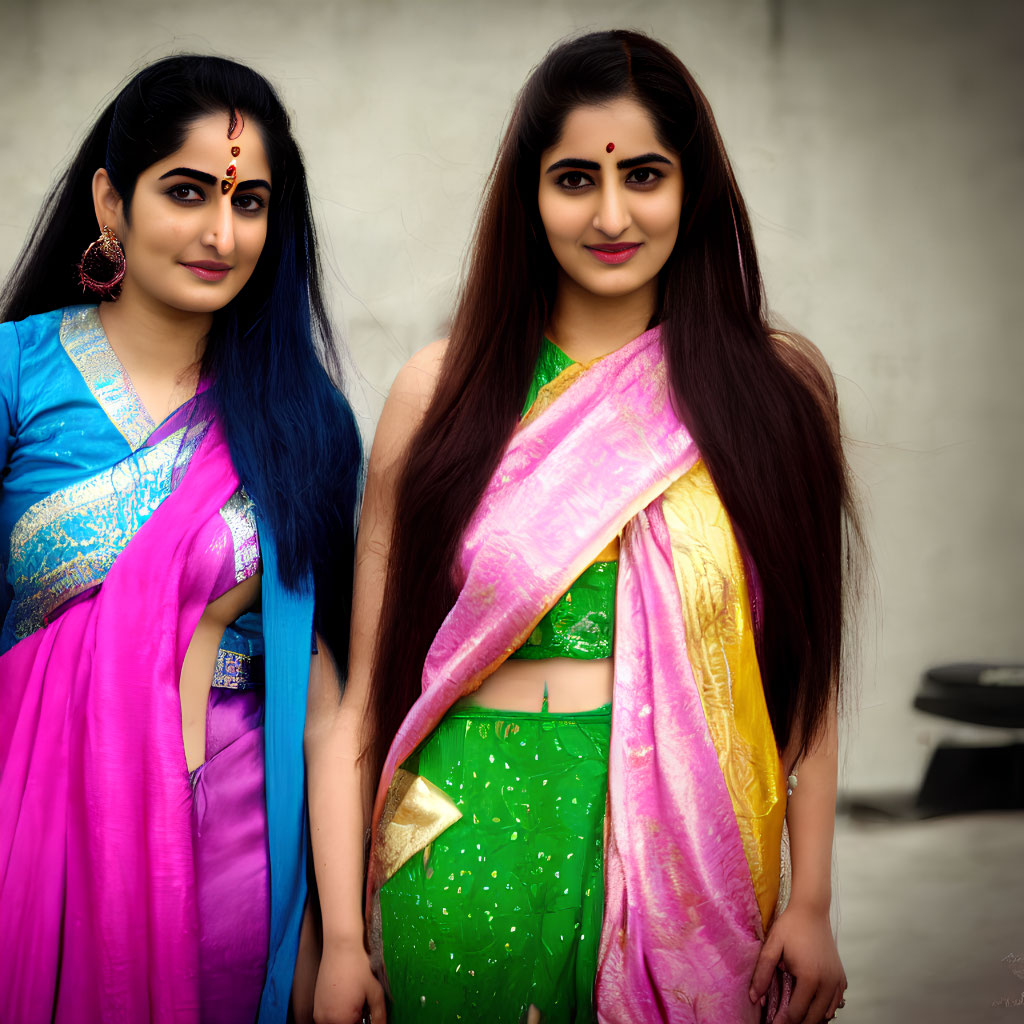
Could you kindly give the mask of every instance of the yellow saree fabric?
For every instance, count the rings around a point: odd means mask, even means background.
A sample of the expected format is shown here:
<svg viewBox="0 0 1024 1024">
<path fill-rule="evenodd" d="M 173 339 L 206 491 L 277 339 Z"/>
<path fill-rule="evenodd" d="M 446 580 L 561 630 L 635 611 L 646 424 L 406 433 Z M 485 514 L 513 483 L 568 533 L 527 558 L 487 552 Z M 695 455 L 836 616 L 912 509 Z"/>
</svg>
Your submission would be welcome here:
<svg viewBox="0 0 1024 1024">
<path fill-rule="evenodd" d="M 662 510 L 672 538 L 673 560 L 685 621 L 688 654 L 709 729 L 734 809 L 763 922 L 766 928 L 775 909 L 779 889 L 781 839 L 786 807 L 785 779 L 767 710 L 755 648 L 753 623 L 743 561 L 729 520 L 704 462 L 700 460 L 688 473 L 672 484 L 662 497 Z"/>
</svg>

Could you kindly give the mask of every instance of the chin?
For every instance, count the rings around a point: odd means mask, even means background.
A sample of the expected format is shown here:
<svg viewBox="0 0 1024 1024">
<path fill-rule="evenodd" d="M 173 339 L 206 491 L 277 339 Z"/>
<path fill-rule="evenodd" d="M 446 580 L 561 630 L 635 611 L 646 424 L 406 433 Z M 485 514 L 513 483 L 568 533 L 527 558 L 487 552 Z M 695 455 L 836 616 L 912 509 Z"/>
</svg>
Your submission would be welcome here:
<svg viewBox="0 0 1024 1024">
<path fill-rule="evenodd" d="M 229 291 L 211 290 L 203 294 L 189 296 L 177 304 L 177 308 L 183 312 L 199 314 L 211 314 L 224 308 L 238 295 L 237 291 L 233 290 Z"/>
<path fill-rule="evenodd" d="M 591 286 L 585 286 L 587 291 L 596 296 L 607 299 L 626 298 L 643 289 L 647 282 L 621 282 L 605 281 L 603 282 L 596 282 Z"/>
</svg>

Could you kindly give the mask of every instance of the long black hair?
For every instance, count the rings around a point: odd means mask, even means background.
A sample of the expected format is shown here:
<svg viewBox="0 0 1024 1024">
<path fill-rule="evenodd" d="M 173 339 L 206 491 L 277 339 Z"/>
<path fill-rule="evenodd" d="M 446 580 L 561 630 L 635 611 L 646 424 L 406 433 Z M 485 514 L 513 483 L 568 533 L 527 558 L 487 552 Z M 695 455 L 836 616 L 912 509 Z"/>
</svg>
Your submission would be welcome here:
<svg viewBox="0 0 1024 1024">
<path fill-rule="evenodd" d="M 0 297 L 0 320 L 13 320 L 84 301 L 75 270 L 84 249 L 97 235 L 91 188 L 95 170 L 105 167 L 130 219 L 132 197 L 140 172 L 180 148 L 192 123 L 208 114 L 238 112 L 262 134 L 274 184 L 265 245 L 251 279 L 228 305 L 214 314 L 202 359 L 201 373 L 212 381 L 211 395 L 226 434 L 235 468 L 274 536 L 283 581 L 293 588 L 312 572 L 317 600 L 317 623 L 340 665 L 347 660 L 355 511 L 362 459 L 359 435 L 350 407 L 340 391 L 341 367 L 323 297 L 317 243 L 302 160 L 283 105 L 266 78 L 239 63 L 218 57 L 179 54 L 153 63 L 134 76 L 103 112 L 49 194 Z"/>
<path fill-rule="evenodd" d="M 439 382 L 398 480 L 395 519 L 372 687 L 377 730 L 369 756 L 379 766 L 400 721 L 417 695 L 426 649 L 458 594 L 452 572 L 462 533 L 516 425 L 556 296 L 557 265 L 546 238 L 537 202 L 541 154 L 560 138 L 567 115 L 576 107 L 632 97 L 651 114 L 659 140 L 680 158 L 685 190 L 679 237 L 659 280 L 659 301 L 651 324 L 659 323 L 674 402 L 701 451 L 749 562 L 762 583 L 756 646 L 777 746 L 804 750 L 818 733 L 839 690 L 847 552 L 844 533 L 857 522 L 840 437 L 834 388 L 829 374 L 799 340 L 773 336 L 764 308 L 760 274 L 748 217 L 708 102 L 687 69 L 667 47 L 640 33 L 606 30 L 557 44 L 530 76 L 518 98 L 489 180 Z"/>
</svg>

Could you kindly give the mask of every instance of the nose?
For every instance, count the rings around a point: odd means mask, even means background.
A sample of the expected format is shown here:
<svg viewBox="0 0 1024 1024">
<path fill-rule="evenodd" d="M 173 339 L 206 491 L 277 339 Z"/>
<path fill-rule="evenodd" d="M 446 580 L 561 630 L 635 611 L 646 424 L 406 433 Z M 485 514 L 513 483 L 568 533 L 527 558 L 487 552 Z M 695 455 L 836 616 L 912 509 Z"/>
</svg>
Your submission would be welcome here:
<svg viewBox="0 0 1024 1024">
<path fill-rule="evenodd" d="M 594 227 L 610 238 L 614 238 L 622 234 L 632 223 L 626 192 L 618 180 L 604 183 L 599 194 L 599 201 L 593 222 Z"/>
<path fill-rule="evenodd" d="M 210 215 L 202 239 L 203 244 L 212 248 L 221 256 L 230 255 L 235 249 L 233 207 L 230 195 L 219 195 L 210 206 Z"/>
</svg>

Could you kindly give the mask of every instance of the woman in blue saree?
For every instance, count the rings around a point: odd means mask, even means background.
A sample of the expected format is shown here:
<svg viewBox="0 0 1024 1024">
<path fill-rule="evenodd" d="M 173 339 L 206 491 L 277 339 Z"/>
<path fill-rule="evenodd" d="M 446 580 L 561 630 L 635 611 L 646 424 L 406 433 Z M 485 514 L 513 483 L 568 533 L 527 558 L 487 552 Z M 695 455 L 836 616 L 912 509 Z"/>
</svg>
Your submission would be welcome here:
<svg viewBox="0 0 1024 1024">
<path fill-rule="evenodd" d="M 280 100 L 261 75 L 220 58 L 175 56 L 137 74 L 105 110 L 48 198 L 0 302 L 0 701 L 0 1005 L 13 1021 L 284 1021 L 292 991 L 305 893 L 304 728 L 308 679 L 333 679 L 332 657 L 345 658 L 359 446 L 352 413 L 331 378 L 339 368 L 321 295 L 316 244 L 301 158 Z"/>
</svg>

